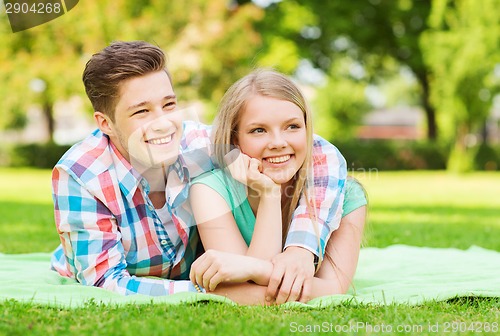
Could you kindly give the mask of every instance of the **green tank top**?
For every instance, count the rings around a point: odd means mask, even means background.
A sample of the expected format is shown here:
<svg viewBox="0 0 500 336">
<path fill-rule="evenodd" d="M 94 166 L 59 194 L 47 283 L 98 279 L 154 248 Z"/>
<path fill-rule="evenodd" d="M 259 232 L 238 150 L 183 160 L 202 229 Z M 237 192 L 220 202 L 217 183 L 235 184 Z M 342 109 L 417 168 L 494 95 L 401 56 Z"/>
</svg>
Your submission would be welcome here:
<svg viewBox="0 0 500 336">
<path fill-rule="evenodd" d="M 249 245 L 253 234 L 256 219 L 254 214 L 247 199 L 247 191 L 246 186 L 240 183 L 229 176 L 219 169 L 216 169 L 205 173 L 195 178 L 191 183 L 192 185 L 198 183 L 204 184 L 211 188 L 221 195 L 228 205 L 232 213 L 236 223 L 247 245 Z M 348 178 L 345 185 L 345 194 L 343 206 L 343 217 L 360 207 L 367 204 L 366 196 L 363 188 L 356 180 Z"/>
</svg>

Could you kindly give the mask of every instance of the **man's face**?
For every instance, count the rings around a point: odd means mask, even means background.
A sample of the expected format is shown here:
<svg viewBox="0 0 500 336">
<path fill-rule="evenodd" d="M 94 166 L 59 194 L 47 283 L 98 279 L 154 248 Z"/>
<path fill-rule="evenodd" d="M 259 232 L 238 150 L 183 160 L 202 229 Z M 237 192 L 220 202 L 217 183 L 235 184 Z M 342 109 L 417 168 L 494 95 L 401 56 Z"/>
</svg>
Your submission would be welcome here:
<svg viewBox="0 0 500 336">
<path fill-rule="evenodd" d="M 176 97 L 169 79 L 165 71 L 158 71 L 124 81 L 121 85 L 119 92 L 119 99 L 116 105 L 114 122 L 109 121 L 109 126 L 112 130 L 109 135 L 111 140 L 123 156 L 138 170 L 173 164 L 178 157 L 180 140 L 182 132 L 182 114 L 177 108 Z"/>
</svg>

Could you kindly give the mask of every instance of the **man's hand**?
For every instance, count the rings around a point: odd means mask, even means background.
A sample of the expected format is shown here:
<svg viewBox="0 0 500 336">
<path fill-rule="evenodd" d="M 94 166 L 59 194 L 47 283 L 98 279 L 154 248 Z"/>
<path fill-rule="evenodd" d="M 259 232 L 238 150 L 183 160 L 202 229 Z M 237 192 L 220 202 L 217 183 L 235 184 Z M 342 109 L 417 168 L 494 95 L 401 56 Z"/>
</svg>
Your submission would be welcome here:
<svg viewBox="0 0 500 336">
<path fill-rule="evenodd" d="M 274 300 L 276 304 L 281 304 L 285 302 L 297 301 L 301 297 L 301 301 L 309 298 L 310 286 L 304 286 L 305 281 L 312 278 L 315 272 L 314 261 L 314 255 L 309 251 L 303 248 L 291 246 L 287 248 L 284 252 L 279 254 L 272 258 L 273 269 L 266 294 L 266 301 L 270 302 Z"/>
</svg>

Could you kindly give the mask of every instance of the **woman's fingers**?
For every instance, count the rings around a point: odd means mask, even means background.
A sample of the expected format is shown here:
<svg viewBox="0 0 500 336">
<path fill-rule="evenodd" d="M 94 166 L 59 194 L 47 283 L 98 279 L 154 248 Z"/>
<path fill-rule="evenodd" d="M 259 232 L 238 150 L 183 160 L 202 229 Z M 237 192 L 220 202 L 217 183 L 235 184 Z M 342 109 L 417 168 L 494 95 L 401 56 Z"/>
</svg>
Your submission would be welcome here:
<svg viewBox="0 0 500 336">
<path fill-rule="evenodd" d="M 286 302 L 293 302 L 298 301 L 298 300 L 301 295 L 304 283 L 304 278 L 300 276 L 297 276 L 294 281 L 292 286 L 288 297 Z"/>
<path fill-rule="evenodd" d="M 203 255 L 192 264 L 190 272 L 190 279 L 194 284 L 201 285 L 203 284 L 203 276 L 207 269 L 210 265 L 210 263 L 208 263 L 204 262 L 206 258 L 205 259 Z"/>
<path fill-rule="evenodd" d="M 212 288 L 211 283 L 213 278 L 217 273 L 218 272 L 218 268 L 217 265 L 213 264 L 211 264 L 208 268 L 203 274 L 203 280 L 202 285 L 205 289 L 209 289 L 211 292 Z"/>
<path fill-rule="evenodd" d="M 247 181 L 248 177 L 248 173 L 250 161 L 250 157 L 244 154 L 238 149 L 232 149 L 224 158 L 225 164 L 234 179 L 246 185 L 249 183 Z"/>
</svg>

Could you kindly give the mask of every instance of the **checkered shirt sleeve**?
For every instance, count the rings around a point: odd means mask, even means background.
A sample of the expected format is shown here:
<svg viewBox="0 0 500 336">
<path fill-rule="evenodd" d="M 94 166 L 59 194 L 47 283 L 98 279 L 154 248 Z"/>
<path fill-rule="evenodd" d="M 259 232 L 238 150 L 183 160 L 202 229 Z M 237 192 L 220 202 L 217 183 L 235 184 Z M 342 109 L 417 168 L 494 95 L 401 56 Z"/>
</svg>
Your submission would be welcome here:
<svg viewBox="0 0 500 336">
<path fill-rule="evenodd" d="M 307 200 L 304 194 L 299 201 L 299 204 L 294 213 L 294 215 L 285 244 L 285 248 L 289 246 L 299 246 L 307 249 L 318 256 L 323 256 L 325 251 L 326 243 L 332 232 L 336 230 L 339 226 L 342 214 L 342 207 L 344 195 L 344 186 L 347 175 L 346 161 L 337 148 L 319 136 L 315 135 L 313 151 L 313 197 Z M 316 209 L 317 222 L 312 221 L 308 209 L 307 202 L 313 206 L 308 208 Z"/>
</svg>

